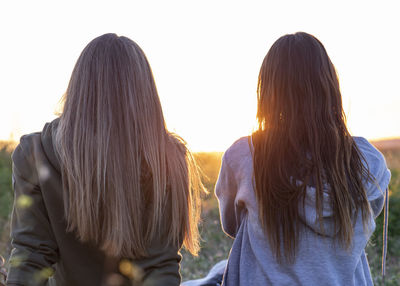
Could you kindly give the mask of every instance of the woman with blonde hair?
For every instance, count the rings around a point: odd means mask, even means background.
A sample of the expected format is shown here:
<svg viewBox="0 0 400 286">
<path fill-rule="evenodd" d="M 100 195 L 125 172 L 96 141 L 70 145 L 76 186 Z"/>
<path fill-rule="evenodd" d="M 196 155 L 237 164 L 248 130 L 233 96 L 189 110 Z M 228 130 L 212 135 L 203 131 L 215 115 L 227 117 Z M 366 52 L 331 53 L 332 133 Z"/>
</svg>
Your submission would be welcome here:
<svg viewBox="0 0 400 286">
<path fill-rule="evenodd" d="M 13 155 L 13 173 L 15 201 L 12 219 L 12 253 L 7 285 L 133 285 L 180 285 L 179 265 L 181 258 L 179 251 L 182 245 L 194 255 L 198 250 L 199 193 L 203 187 L 194 161 L 183 140 L 166 129 L 160 102 L 149 63 L 140 47 L 130 39 L 112 34 L 105 34 L 91 41 L 80 55 L 72 74 L 64 100 L 63 110 L 61 116 L 45 126 L 43 131 L 23 136 Z"/>
<path fill-rule="evenodd" d="M 235 285 L 373 285 L 365 249 L 367 243 L 376 226 L 374 220 L 381 211 L 390 178 L 390 172 L 381 153 L 362 137 L 352 137 L 347 129 L 337 74 L 324 47 L 318 39 L 306 33 L 301 32 L 280 37 L 272 46 L 262 64 L 258 80 L 258 106 L 257 110 L 258 128 L 251 136 L 239 139 L 225 152 L 216 189 L 223 228 L 226 233 L 235 238 L 224 277 L 224 285 L 230 286 Z"/>
</svg>

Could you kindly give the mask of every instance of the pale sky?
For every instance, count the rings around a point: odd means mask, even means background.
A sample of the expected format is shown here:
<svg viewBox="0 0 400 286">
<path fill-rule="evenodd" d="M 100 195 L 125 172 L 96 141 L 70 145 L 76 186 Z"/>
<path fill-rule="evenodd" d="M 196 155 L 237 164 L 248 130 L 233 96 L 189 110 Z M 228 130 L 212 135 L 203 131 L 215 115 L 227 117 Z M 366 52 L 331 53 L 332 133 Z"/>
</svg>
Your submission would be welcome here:
<svg viewBox="0 0 400 286">
<path fill-rule="evenodd" d="M 257 75 L 263 59 L 273 42 L 284 34 L 303 31 L 313 34 L 323 43 L 338 71 L 345 109 L 351 133 L 371 139 L 400 136 L 400 6 L 399 1 L 224 1 L 219 0 L 203 1 L 146 0 L 142 1 L 35 1 L 0 0 L 0 139 L 9 139 L 12 133 L 16 141 L 23 134 L 41 130 L 45 123 L 55 118 L 54 111 L 60 98 L 65 91 L 74 65 L 80 53 L 90 40 L 102 34 L 112 32 L 131 38 L 142 47 L 152 67 L 168 128 L 182 136 L 194 151 L 224 151 L 239 137 L 250 134 L 255 125 Z"/>
</svg>

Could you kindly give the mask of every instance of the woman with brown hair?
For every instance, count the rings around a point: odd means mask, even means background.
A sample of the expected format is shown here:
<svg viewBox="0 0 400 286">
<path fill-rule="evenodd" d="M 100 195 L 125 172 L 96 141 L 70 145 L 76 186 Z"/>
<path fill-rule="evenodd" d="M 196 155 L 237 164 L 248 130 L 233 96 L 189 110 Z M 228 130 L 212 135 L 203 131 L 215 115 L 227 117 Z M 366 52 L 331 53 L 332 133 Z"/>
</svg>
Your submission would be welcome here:
<svg viewBox="0 0 400 286">
<path fill-rule="evenodd" d="M 390 172 L 381 153 L 364 138 L 351 136 L 347 130 L 337 75 L 324 47 L 316 38 L 309 34 L 300 32 L 281 37 L 274 43 L 263 61 L 258 80 L 258 107 L 257 111 L 258 129 L 249 137 L 239 139 L 228 149 L 224 155 L 216 190 L 219 201 L 221 219 L 224 231 L 235 238 L 224 277 L 224 285 L 373 285 L 365 251 L 365 247 L 375 227 L 374 220 L 381 210 L 390 178 Z"/>
<path fill-rule="evenodd" d="M 130 39 L 112 34 L 106 34 L 91 41 L 81 54 L 75 66 L 65 95 L 63 111 L 60 117 L 45 126 L 42 132 L 23 136 L 13 155 L 13 173 L 15 201 L 12 219 L 12 253 L 7 285 L 133 285 L 180 285 L 179 265 L 181 257 L 178 252 L 182 245 L 194 255 L 198 250 L 199 192 L 203 189 L 195 163 L 183 140 L 166 129 L 160 102 L 149 63 L 140 47 Z"/>
</svg>

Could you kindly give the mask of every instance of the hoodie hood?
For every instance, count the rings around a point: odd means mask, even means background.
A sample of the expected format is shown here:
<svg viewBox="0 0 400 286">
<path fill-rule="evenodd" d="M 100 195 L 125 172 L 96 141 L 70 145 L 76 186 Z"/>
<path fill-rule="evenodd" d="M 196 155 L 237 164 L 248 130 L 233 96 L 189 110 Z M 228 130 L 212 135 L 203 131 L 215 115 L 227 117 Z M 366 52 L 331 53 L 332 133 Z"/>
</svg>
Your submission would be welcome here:
<svg viewBox="0 0 400 286">
<path fill-rule="evenodd" d="M 323 206 L 322 219 L 323 229 L 322 229 L 319 221 L 319 217 L 317 213 L 316 206 L 316 188 L 311 186 L 306 186 L 306 193 L 304 205 L 304 210 L 303 208 L 303 204 L 300 203 L 300 212 L 299 212 L 301 220 L 310 228 L 315 232 L 321 235 L 332 237 L 337 233 L 338 228 L 335 233 L 334 226 L 333 211 L 332 209 L 331 200 L 329 196 L 329 187 L 325 184 L 323 195 Z"/>
<path fill-rule="evenodd" d="M 53 167 L 61 174 L 60 161 L 54 145 L 56 141 L 55 138 L 59 122 L 59 118 L 57 118 L 50 123 L 46 123 L 41 133 L 41 142 L 46 156 Z"/>
<path fill-rule="evenodd" d="M 372 178 L 364 183 L 368 201 L 370 202 L 371 208 L 371 214 L 374 218 L 381 212 L 383 205 L 385 195 L 384 193 L 388 186 L 391 176 L 390 172 L 387 168 L 385 160 L 382 154 L 365 139 L 361 137 L 353 137 L 356 144 L 363 155 L 363 164 L 369 171 Z M 314 231 L 319 234 L 327 236 L 333 236 L 337 234 L 334 231 L 334 226 L 333 213 L 330 196 L 329 198 L 330 188 L 326 183 L 324 186 L 323 199 L 323 210 L 322 217 L 324 232 L 323 232 L 320 225 L 316 209 L 316 189 L 312 186 L 307 186 L 304 210 L 302 210 L 302 205 L 300 205 L 300 215 L 303 222 Z"/>
</svg>

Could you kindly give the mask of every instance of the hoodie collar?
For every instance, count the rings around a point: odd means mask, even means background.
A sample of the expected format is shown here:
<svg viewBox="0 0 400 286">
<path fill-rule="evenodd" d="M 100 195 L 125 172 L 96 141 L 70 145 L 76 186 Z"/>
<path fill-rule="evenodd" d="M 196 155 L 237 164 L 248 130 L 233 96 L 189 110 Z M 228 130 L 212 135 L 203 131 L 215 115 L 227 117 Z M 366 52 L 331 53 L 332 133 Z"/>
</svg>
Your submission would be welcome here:
<svg viewBox="0 0 400 286">
<path fill-rule="evenodd" d="M 54 146 L 56 133 L 59 122 L 59 118 L 57 118 L 50 123 L 46 123 L 41 133 L 41 141 L 45 154 L 47 157 L 52 166 L 60 173 L 61 173 L 60 162 L 55 146 Z"/>
</svg>

